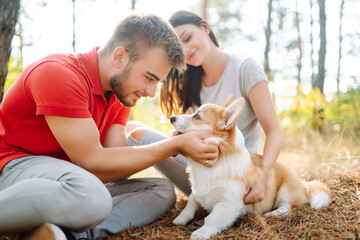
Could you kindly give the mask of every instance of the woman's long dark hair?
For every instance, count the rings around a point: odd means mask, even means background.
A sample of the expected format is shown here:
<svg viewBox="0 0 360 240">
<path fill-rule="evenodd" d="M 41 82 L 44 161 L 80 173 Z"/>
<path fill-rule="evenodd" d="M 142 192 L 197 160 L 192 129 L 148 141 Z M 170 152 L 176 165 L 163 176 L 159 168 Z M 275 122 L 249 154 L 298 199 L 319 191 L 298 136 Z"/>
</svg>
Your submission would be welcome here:
<svg viewBox="0 0 360 240">
<path fill-rule="evenodd" d="M 196 67 L 187 64 L 187 69 L 184 75 L 174 74 L 169 76 L 168 80 L 163 83 L 160 92 L 160 104 L 162 111 L 168 118 L 174 114 L 182 114 L 189 108 L 193 106 L 201 106 L 200 97 L 200 92 L 202 84 L 201 80 L 203 75 L 203 70 L 201 66 Z M 206 21 L 195 13 L 188 11 L 181 10 L 176 12 L 170 17 L 169 21 L 172 26 L 175 27 L 186 24 L 192 24 L 199 27 Z M 216 46 L 219 47 L 219 45 L 216 37 L 210 28 L 209 37 Z"/>
</svg>

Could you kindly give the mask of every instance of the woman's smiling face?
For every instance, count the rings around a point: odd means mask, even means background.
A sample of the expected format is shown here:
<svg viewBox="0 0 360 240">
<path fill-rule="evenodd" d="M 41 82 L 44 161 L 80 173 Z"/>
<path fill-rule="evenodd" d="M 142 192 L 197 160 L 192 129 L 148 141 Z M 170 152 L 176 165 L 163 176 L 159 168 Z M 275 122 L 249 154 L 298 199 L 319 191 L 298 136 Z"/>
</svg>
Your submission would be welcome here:
<svg viewBox="0 0 360 240">
<path fill-rule="evenodd" d="M 200 66 L 204 60 L 207 56 L 212 43 L 209 34 L 209 29 L 203 25 L 199 27 L 195 25 L 191 24 L 183 24 L 185 25 L 180 25 L 174 28 L 176 33 L 179 37 L 183 44 L 186 57 L 186 63 L 193 66 Z"/>
</svg>

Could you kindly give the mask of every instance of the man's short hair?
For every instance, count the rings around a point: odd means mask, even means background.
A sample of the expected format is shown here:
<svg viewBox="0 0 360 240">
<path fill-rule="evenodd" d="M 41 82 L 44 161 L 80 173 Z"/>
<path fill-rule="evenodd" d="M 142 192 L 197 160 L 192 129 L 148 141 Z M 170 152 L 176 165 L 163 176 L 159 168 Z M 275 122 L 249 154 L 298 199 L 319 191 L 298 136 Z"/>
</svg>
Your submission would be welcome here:
<svg viewBox="0 0 360 240">
<path fill-rule="evenodd" d="M 103 49 L 105 54 L 111 54 L 116 47 L 123 46 L 129 55 L 129 61 L 133 62 L 137 60 L 141 57 L 141 53 L 145 51 L 149 48 L 160 47 L 165 50 L 169 63 L 172 67 L 172 72 L 175 71 L 182 74 L 186 69 L 185 56 L 183 49 L 182 44 L 171 25 L 166 21 L 155 15 L 132 14 L 121 21 L 117 26 L 112 36 Z"/>
</svg>

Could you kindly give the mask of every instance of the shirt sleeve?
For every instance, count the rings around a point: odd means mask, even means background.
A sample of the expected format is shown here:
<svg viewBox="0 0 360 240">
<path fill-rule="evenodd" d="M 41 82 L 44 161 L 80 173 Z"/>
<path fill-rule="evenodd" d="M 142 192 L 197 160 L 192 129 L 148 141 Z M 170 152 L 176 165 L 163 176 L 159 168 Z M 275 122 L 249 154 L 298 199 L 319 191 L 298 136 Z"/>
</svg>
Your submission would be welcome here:
<svg viewBox="0 0 360 240">
<path fill-rule="evenodd" d="M 126 126 L 126 124 L 128 121 L 130 117 L 131 113 L 131 108 L 129 108 L 122 106 L 122 107 L 119 112 L 114 122 L 114 123 L 124 125 L 122 126 Z"/>
<path fill-rule="evenodd" d="M 36 115 L 52 115 L 65 117 L 84 118 L 92 117 L 89 111 L 90 89 L 83 76 L 62 63 L 54 61 L 48 61 L 39 65 L 31 72 L 26 80 L 26 89 L 30 97 L 32 98 L 36 105 Z"/>
<path fill-rule="evenodd" d="M 240 67 L 240 77 L 244 80 L 240 82 L 243 84 L 242 88 L 245 92 L 245 95 L 248 96 L 253 87 L 258 83 L 264 81 L 268 82 L 267 76 L 263 70 L 253 59 L 249 58 L 244 60 Z"/>
</svg>

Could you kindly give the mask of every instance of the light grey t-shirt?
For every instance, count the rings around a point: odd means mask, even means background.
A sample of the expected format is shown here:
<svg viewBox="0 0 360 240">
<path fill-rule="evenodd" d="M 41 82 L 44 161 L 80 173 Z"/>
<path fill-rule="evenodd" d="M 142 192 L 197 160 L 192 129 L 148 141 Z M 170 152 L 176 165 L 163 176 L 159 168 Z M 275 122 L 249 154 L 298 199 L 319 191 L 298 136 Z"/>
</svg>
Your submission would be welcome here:
<svg viewBox="0 0 360 240">
<path fill-rule="evenodd" d="M 210 87 L 202 86 L 200 94 L 201 103 L 212 103 L 220 105 L 223 105 L 229 96 L 233 95 L 235 99 L 242 97 L 245 99 L 245 106 L 237 122 L 237 126 L 242 132 L 245 138 L 245 143 L 246 147 L 250 153 L 258 153 L 260 149 L 262 129 L 257 119 L 249 101 L 248 96 L 252 88 L 258 83 L 262 81 L 269 82 L 263 70 L 254 60 L 250 58 L 242 60 L 235 55 L 231 56 L 227 65 L 219 81 L 214 85 Z"/>
</svg>

